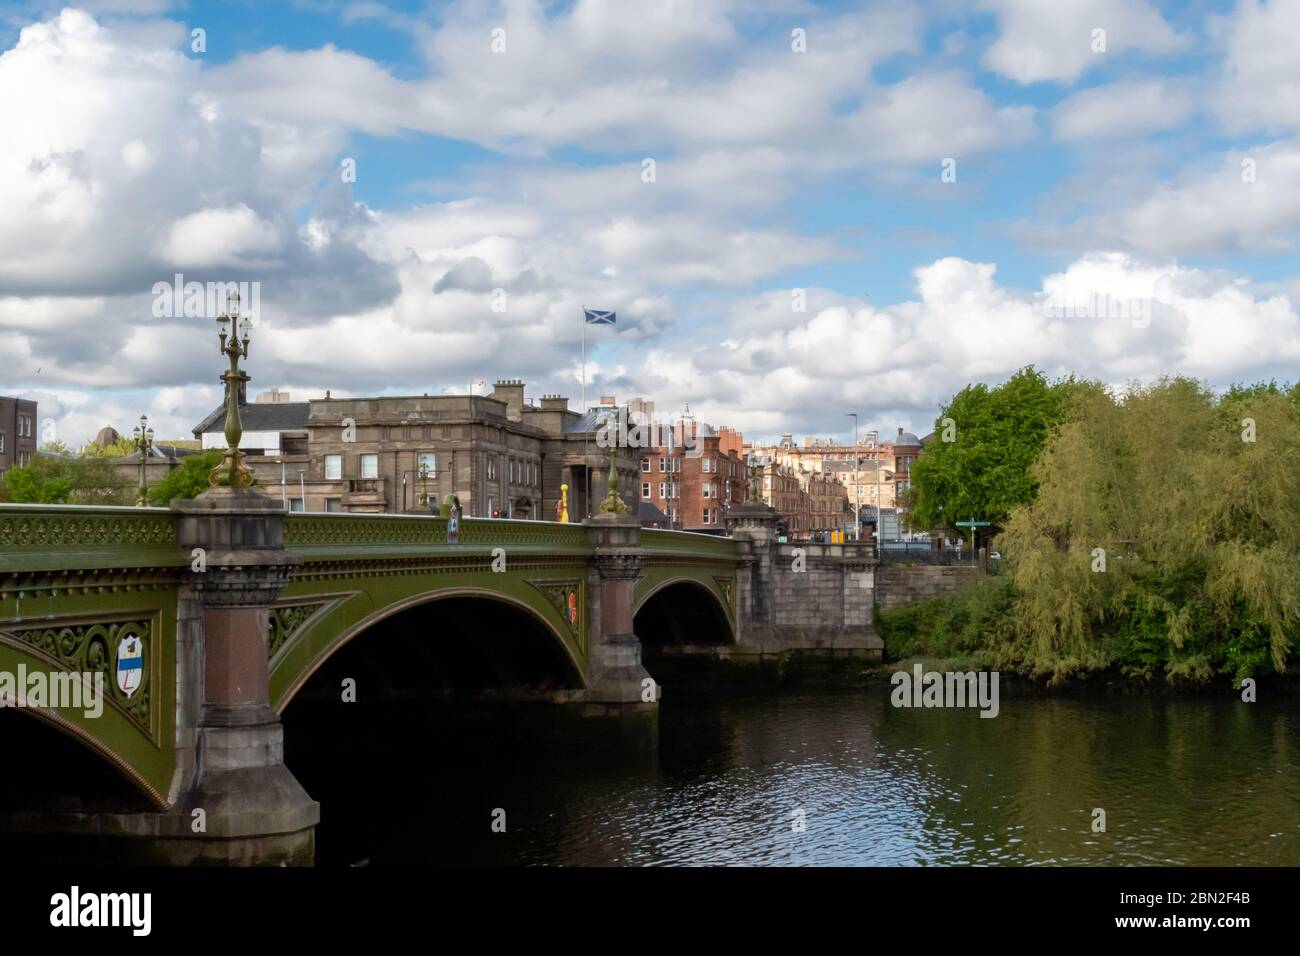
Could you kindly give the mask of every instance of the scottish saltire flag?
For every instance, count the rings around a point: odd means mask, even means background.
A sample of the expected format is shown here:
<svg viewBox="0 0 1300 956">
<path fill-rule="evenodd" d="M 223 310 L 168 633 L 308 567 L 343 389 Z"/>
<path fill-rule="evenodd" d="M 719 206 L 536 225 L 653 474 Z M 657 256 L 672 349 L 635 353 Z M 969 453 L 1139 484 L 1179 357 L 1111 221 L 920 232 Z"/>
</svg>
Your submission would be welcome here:
<svg viewBox="0 0 1300 956">
<path fill-rule="evenodd" d="M 584 309 L 585 319 L 587 324 L 605 325 L 616 325 L 616 315 L 615 311 Z"/>
</svg>

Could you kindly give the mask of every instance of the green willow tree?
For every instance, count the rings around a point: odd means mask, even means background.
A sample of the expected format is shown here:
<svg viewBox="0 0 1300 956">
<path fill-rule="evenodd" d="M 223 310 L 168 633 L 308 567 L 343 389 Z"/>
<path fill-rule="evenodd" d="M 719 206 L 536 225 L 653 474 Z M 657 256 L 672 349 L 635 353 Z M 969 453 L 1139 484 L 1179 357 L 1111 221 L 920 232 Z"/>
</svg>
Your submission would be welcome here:
<svg viewBox="0 0 1300 956">
<path fill-rule="evenodd" d="M 1300 408 L 1293 393 L 1262 387 L 1232 390 L 1220 399 L 1194 381 L 1175 377 L 1113 397 L 1095 388 L 1076 393 L 1070 416 L 1050 437 L 1032 471 L 1037 497 L 1014 511 L 1004 533 L 1015 593 L 1013 612 L 991 641 L 992 663 L 1059 679 L 1078 672 L 1117 666 L 1132 676 L 1203 680 L 1224 671 L 1240 678 L 1266 669 L 1285 670 L 1300 632 Z"/>
<path fill-rule="evenodd" d="M 919 530 L 942 526 L 955 534 L 957 520 L 989 520 L 995 528 L 1002 526 L 1012 509 L 1033 500 L 1036 484 L 1031 468 L 1053 429 L 1063 421 L 1072 398 L 1076 393 L 1101 390 L 1097 384 L 1079 382 L 1072 378 L 1051 382 L 1031 366 L 1022 369 L 1001 385 L 993 388 L 981 383 L 967 386 L 943 407 L 934 426 L 935 437 L 911 468 L 910 523 Z"/>
</svg>

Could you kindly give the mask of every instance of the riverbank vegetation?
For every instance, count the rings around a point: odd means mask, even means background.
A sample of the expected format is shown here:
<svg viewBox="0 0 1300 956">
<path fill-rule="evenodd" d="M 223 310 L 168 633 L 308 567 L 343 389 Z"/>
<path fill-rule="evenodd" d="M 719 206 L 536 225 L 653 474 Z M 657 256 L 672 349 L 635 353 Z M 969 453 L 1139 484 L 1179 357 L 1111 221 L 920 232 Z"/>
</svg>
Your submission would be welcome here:
<svg viewBox="0 0 1300 956">
<path fill-rule="evenodd" d="M 1238 679 L 1300 664 L 1300 390 L 1270 384 L 1233 388 L 1220 397 L 1190 379 L 1174 378 L 1113 394 L 1098 386 L 1073 384 L 1061 421 L 1051 429 L 1031 467 L 1032 496 L 1009 510 L 996 543 L 1007 563 L 1005 574 L 983 580 L 961 596 L 883 613 L 877 623 L 890 656 L 974 656 L 988 666 L 1055 682 L 1110 670 L 1134 678 L 1200 683 L 1222 674 Z"/>
</svg>

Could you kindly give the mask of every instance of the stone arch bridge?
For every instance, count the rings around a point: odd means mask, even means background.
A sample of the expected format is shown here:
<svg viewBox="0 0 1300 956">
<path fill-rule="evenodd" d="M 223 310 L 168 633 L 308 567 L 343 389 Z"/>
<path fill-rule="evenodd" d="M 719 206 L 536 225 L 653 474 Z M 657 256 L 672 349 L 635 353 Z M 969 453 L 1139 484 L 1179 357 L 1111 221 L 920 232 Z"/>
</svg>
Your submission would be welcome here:
<svg viewBox="0 0 1300 956">
<path fill-rule="evenodd" d="M 870 628 L 874 560 L 863 546 L 812 546 L 795 574 L 772 536 L 770 513 L 737 523 L 731 538 L 642 528 L 626 517 L 603 515 L 583 524 L 465 518 L 451 543 L 445 518 L 401 515 L 289 514 L 265 495 L 218 490 L 162 508 L 0 505 L 0 739 L 13 742 L 25 760 L 58 753 L 41 764 L 42 786 L 12 776 L 0 788 L 0 833 L 21 839 L 54 833 L 129 843 L 174 861 L 301 862 L 310 859 L 319 809 L 284 765 L 281 712 L 343 647 L 389 628 L 415 635 L 410 668 L 453 692 L 570 706 L 584 718 L 613 727 L 618 746 L 648 748 L 656 745 L 658 687 L 642 662 L 642 644 L 668 651 L 709 646 L 716 655 L 763 655 L 794 646 L 879 657 L 879 644 Z M 34 717 L 42 730 L 26 744 L 22 727 Z M 87 785 L 88 762 L 107 784 Z"/>
</svg>

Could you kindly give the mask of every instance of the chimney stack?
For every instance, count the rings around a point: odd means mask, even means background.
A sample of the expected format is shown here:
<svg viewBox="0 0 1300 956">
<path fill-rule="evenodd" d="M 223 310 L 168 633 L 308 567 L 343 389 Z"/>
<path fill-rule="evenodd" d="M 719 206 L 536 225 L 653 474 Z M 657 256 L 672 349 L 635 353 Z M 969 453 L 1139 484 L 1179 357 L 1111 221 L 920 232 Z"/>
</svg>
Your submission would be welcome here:
<svg viewBox="0 0 1300 956">
<path fill-rule="evenodd" d="M 517 422 L 522 420 L 522 411 L 524 403 L 524 383 L 517 379 L 507 379 L 496 382 L 490 397 L 505 403 L 507 407 L 506 414 L 508 420 Z"/>
</svg>

